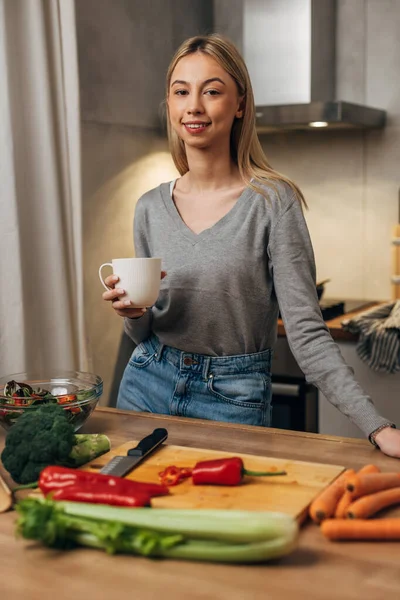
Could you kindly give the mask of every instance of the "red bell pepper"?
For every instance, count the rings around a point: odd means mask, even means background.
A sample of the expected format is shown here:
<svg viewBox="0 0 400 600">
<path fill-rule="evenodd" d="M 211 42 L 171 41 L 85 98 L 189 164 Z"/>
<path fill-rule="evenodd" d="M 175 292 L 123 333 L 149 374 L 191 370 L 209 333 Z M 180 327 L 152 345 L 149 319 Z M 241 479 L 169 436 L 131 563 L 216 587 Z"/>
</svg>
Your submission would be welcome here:
<svg viewBox="0 0 400 600">
<path fill-rule="evenodd" d="M 43 494 L 46 495 L 56 490 L 66 488 L 71 486 L 96 485 L 108 487 L 111 491 L 120 492 L 121 494 L 132 495 L 136 493 L 143 493 L 151 496 L 161 496 L 169 494 L 168 487 L 153 483 L 141 482 L 92 472 L 58 466 L 48 466 L 41 471 L 39 479 L 39 487 Z"/>
<path fill-rule="evenodd" d="M 52 495 L 52 499 L 58 501 L 67 501 L 111 505 L 115 506 L 134 507 L 139 507 L 150 506 L 150 502 L 151 496 L 143 491 L 136 491 L 132 492 L 128 495 L 123 493 L 118 489 L 114 491 L 113 487 L 104 484 L 92 485 L 85 483 L 82 485 L 73 485 L 58 489 Z"/>
<path fill-rule="evenodd" d="M 270 476 L 285 475 L 286 471 L 273 471 L 265 472 L 251 471 L 244 468 L 243 460 L 238 457 L 227 458 L 205 461 L 201 461 L 196 464 L 192 471 L 192 480 L 194 485 L 199 485 L 208 484 L 234 486 L 242 483 L 244 475 L 257 476 Z"/>
</svg>

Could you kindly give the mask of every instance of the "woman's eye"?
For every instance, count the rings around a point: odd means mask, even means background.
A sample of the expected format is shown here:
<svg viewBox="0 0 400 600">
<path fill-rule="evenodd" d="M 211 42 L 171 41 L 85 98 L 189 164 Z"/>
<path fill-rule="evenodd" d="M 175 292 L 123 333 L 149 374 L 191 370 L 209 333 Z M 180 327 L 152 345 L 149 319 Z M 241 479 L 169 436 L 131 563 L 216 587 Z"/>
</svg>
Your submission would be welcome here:
<svg viewBox="0 0 400 600">
<path fill-rule="evenodd" d="M 176 90 L 174 93 L 174 94 L 179 96 L 182 95 L 186 95 L 188 93 L 187 90 Z"/>
<path fill-rule="evenodd" d="M 214 95 L 218 95 L 221 93 L 217 90 L 213 89 L 211 90 L 206 90 L 206 92 L 204 93 L 214 96 Z"/>
</svg>

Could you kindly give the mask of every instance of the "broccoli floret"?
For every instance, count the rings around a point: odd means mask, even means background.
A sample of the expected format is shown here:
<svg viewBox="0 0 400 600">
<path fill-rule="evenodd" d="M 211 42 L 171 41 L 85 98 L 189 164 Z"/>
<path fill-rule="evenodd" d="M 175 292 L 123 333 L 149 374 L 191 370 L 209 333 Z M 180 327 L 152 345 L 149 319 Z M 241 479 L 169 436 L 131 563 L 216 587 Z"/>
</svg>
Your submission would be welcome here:
<svg viewBox="0 0 400 600">
<path fill-rule="evenodd" d="M 38 480 L 41 470 L 50 465 L 60 465 L 72 467 L 78 467 L 110 450 L 110 441 L 108 437 L 102 434 L 74 434 L 74 427 L 69 421 L 64 409 L 56 404 L 46 404 L 20 416 L 7 434 L 5 447 L 1 455 L 1 459 L 5 468 L 10 474 L 15 482 L 22 484 L 29 484 Z"/>
<path fill-rule="evenodd" d="M 75 443 L 74 427 L 68 420 L 64 410 L 59 405 L 47 404 L 21 415 L 9 431 L 6 438 L 6 444 L 1 456 L 2 463 L 17 483 L 26 484 L 37 480 L 42 469 L 50 464 L 63 464 L 67 459 Z"/>
</svg>

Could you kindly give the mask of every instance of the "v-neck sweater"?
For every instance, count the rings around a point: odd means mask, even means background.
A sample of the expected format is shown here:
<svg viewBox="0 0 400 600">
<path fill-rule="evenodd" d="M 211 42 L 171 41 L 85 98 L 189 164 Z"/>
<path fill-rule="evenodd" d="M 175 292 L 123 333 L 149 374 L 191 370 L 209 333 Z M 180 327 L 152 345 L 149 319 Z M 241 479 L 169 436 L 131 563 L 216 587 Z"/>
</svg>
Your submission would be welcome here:
<svg viewBox="0 0 400 600">
<path fill-rule="evenodd" d="M 256 353 L 273 347 L 276 341 L 279 308 L 290 347 L 308 382 L 312 383 L 342 412 L 368 435 L 388 420 L 379 415 L 371 400 L 354 378 L 352 369 L 346 364 L 322 317 L 316 291 L 316 270 L 313 250 L 301 203 L 287 184 L 279 184 L 277 188 L 265 186 L 263 195 L 247 187 L 227 214 L 210 227 L 197 234 L 185 224 L 176 207 L 170 192 L 171 181 L 149 191 L 138 200 L 134 220 L 134 243 L 136 257 L 162 257 L 162 269 L 168 274 L 161 282 L 160 294 L 154 306 L 138 319 L 125 319 L 125 330 L 137 345 L 153 332 L 163 344 L 177 348 L 188 353 L 198 353 L 211 356 L 227 356 Z"/>
</svg>

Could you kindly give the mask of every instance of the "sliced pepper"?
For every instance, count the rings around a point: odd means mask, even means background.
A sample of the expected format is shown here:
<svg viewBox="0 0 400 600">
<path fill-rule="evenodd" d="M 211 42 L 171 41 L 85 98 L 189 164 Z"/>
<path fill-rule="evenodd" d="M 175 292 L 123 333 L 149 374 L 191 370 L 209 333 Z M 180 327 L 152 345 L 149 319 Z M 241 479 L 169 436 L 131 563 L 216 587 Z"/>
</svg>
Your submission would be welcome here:
<svg viewBox="0 0 400 600">
<path fill-rule="evenodd" d="M 57 399 L 58 403 L 61 404 L 66 404 L 74 402 L 78 401 L 77 400 L 77 396 L 74 394 L 70 394 L 68 395 L 58 396 Z"/>
<path fill-rule="evenodd" d="M 160 480 L 162 485 L 169 486 L 173 486 L 178 484 L 192 475 L 192 469 L 187 467 L 178 467 L 171 465 L 166 468 L 166 469 L 159 473 Z"/>
</svg>

